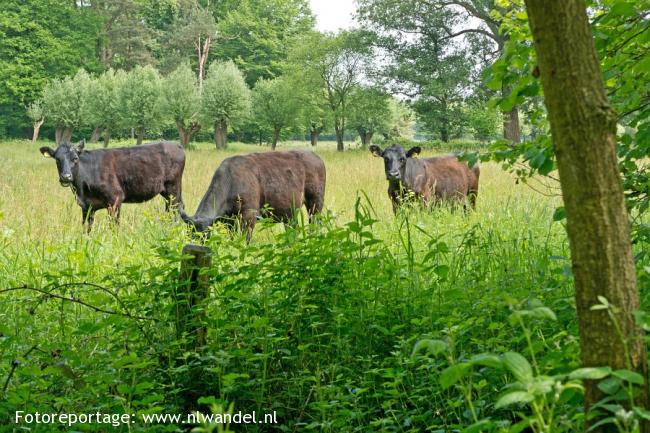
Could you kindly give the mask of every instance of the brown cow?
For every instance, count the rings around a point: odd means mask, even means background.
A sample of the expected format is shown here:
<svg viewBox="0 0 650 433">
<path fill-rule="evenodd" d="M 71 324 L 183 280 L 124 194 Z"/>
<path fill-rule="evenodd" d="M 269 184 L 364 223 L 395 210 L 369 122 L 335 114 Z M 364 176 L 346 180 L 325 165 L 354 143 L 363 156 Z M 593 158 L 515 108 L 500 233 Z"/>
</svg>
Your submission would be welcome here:
<svg viewBox="0 0 650 433">
<path fill-rule="evenodd" d="M 404 202 L 408 194 L 412 193 L 423 202 L 425 206 L 444 201 L 456 202 L 468 199 L 472 208 L 476 206 L 480 170 L 477 165 L 470 169 L 467 164 L 452 156 L 417 159 L 412 157 L 421 152 L 421 148 L 416 146 L 406 152 L 400 145 L 395 144 L 382 151 L 378 146 L 372 145 L 369 149 L 373 155 L 384 158 L 386 177 L 389 183 L 388 193 L 393 205 L 393 209 L 396 213 L 400 205 Z"/>
<path fill-rule="evenodd" d="M 277 221 L 286 223 L 292 220 L 296 211 L 305 204 L 310 218 L 322 211 L 325 191 L 326 173 L 323 161 L 311 151 L 288 151 L 284 152 L 255 153 L 246 155 L 229 157 L 223 161 L 216 171 L 195 215 L 191 216 L 181 212 L 183 220 L 201 232 L 206 232 L 216 220 L 232 225 L 238 219 L 247 233 L 247 241 L 250 241 L 257 218 L 261 216 L 268 216 Z"/>
<path fill-rule="evenodd" d="M 185 155 L 181 146 L 173 142 L 158 142 L 134 147 L 91 150 L 84 150 L 85 140 L 75 146 L 68 143 L 62 143 L 54 150 L 48 147 L 41 147 L 40 151 L 44 156 L 53 157 L 56 161 L 61 185 L 71 187 L 82 210 L 82 223 L 87 225 L 87 231 L 90 232 L 94 219 L 95 211 L 106 208 L 111 216 L 118 222 L 122 203 L 140 203 L 151 199 L 159 194 L 165 198 L 167 211 L 173 205 L 182 210 L 181 184 L 185 161 Z"/>
</svg>

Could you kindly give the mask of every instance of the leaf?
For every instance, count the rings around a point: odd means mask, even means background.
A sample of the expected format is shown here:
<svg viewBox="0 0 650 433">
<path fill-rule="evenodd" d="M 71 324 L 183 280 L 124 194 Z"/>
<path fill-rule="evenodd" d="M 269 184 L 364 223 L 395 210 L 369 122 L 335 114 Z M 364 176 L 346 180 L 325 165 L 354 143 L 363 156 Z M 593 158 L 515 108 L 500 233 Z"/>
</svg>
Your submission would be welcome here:
<svg viewBox="0 0 650 433">
<path fill-rule="evenodd" d="M 610 367 L 586 367 L 584 368 L 580 368 L 573 371 L 569 374 L 569 379 L 593 380 L 597 380 L 602 379 L 610 375 L 612 371 Z"/>
<path fill-rule="evenodd" d="M 462 433 L 477 433 L 490 427 L 494 424 L 493 423 L 490 419 L 484 419 L 476 422 L 462 430 Z"/>
<path fill-rule="evenodd" d="M 534 317 L 542 319 L 545 318 L 554 321 L 558 320 L 555 314 L 550 308 L 543 306 L 541 307 L 537 307 L 530 311 L 532 312 Z"/>
<path fill-rule="evenodd" d="M 530 383 L 533 378 L 533 374 L 532 369 L 527 359 L 518 353 L 514 352 L 508 352 L 503 355 L 504 363 L 506 367 L 513 375 L 518 381 L 524 384 Z"/>
<path fill-rule="evenodd" d="M 614 4 L 611 9 L 609 13 L 610 15 L 626 17 L 632 17 L 638 14 L 636 10 L 633 3 L 629 2 L 623 2 L 619 1 Z"/>
<path fill-rule="evenodd" d="M 496 402 L 495 407 L 497 409 L 510 405 L 515 404 L 523 404 L 528 403 L 534 400 L 534 396 L 526 391 L 515 391 L 504 395 Z"/>
<path fill-rule="evenodd" d="M 634 406 L 633 411 L 641 418 L 646 420 L 650 420 L 650 411 L 647 410 L 641 407 Z"/>
<path fill-rule="evenodd" d="M 640 374 L 636 372 L 624 369 L 613 371 L 612 375 L 621 379 L 627 382 L 639 385 L 643 385 L 645 382 L 644 377 Z"/>
<path fill-rule="evenodd" d="M 442 340 L 432 339 L 425 339 L 417 342 L 414 347 L 412 354 L 414 356 L 424 350 L 430 354 L 436 356 L 448 350 L 448 344 Z"/>
<path fill-rule="evenodd" d="M 566 219 L 566 214 L 565 209 L 563 206 L 559 206 L 561 207 L 556 208 L 552 218 L 553 218 L 553 221 L 560 221 Z"/>
<path fill-rule="evenodd" d="M 483 365 L 488 367 L 497 368 L 502 367 L 503 363 L 501 359 L 496 355 L 485 353 L 487 354 L 480 354 L 473 356 L 470 360 L 471 363 L 477 365 Z"/>
<path fill-rule="evenodd" d="M 615 377 L 610 377 L 598 383 L 598 388 L 604 393 L 610 395 L 614 394 L 620 389 L 620 384 L 619 380 Z"/>
<path fill-rule="evenodd" d="M 588 432 L 596 430 L 600 427 L 604 425 L 611 424 L 615 424 L 616 422 L 616 418 L 614 417 L 607 417 L 594 424 L 589 428 Z"/>
<path fill-rule="evenodd" d="M 449 266 L 445 265 L 439 265 L 434 268 L 434 272 L 440 277 L 442 278 L 446 278 L 449 272 Z"/>
<path fill-rule="evenodd" d="M 443 389 L 446 389 L 457 383 L 461 379 L 466 376 L 471 369 L 471 365 L 467 363 L 460 363 L 451 366 L 444 370 L 442 372 L 440 376 L 440 383 Z"/>
<path fill-rule="evenodd" d="M 213 396 L 209 396 L 205 397 L 200 397 L 198 400 L 198 404 L 207 405 L 211 405 L 216 404 L 218 403 L 217 399 Z"/>
</svg>

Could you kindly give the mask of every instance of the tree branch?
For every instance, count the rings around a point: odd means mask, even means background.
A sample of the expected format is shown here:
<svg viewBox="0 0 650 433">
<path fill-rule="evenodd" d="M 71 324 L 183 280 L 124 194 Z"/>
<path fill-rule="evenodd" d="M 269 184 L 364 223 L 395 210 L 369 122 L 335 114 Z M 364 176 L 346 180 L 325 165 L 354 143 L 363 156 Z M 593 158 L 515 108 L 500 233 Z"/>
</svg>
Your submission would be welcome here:
<svg viewBox="0 0 650 433">
<path fill-rule="evenodd" d="M 452 33 L 450 29 L 446 27 L 443 27 L 445 31 L 448 35 L 446 39 L 451 39 L 466 33 L 475 33 L 484 35 L 495 41 L 497 44 L 501 44 L 501 40 L 493 35 L 492 33 L 483 29 L 478 28 L 474 29 L 467 29 Z"/>
<path fill-rule="evenodd" d="M 0 294 L 21 290 L 31 290 L 53 298 L 79 304 L 97 312 L 126 317 L 137 320 L 157 320 L 152 318 L 132 315 L 128 313 L 114 311 L 95 306 L 84 301 L 72 297 L 68 297 L 52 293 L 46 290 L 34 287 L 25 286 L 13 287 L 0 290 Z M 76 285 L 87 285 L 107 291 L 105 288 L 89 283 L 72 283 L 54 287 L 54 289 L 67 286 Z M 111 295 L 116 296 L 109 291 L 108 291 Z"/>
</svg>

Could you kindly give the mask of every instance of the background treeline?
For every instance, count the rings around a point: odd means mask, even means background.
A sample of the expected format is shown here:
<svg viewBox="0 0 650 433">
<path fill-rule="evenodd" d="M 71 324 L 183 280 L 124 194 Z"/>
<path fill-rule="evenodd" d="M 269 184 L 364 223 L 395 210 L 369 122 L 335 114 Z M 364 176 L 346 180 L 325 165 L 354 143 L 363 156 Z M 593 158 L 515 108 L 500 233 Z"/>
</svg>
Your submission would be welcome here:
<svg viewBox="0 0 650 433">
<path fill-rule="evenodd" d="M 61 0 L 29 1 L 9 0 L 2 3 L 0 22 L 0 137 L 24 137 L 41 128 L 44 136 L 60 139 L 90 137 L 110 143 L 110 138 L 131 135 L 140 142 L 144 136 L 177 138 L 186 143 L 198 134 L 201 139 L 214 139 L 218 147 L 224 147 L 229 136 L 243 141 L 272 143 L 290 136 L 309 139 L 315 145 L 321 133 L 337 141 L 341 150 L 344 140 L 357 140 L 362 144 L 388 137 L 449 140 L 463 137 L 486 141 L 497 137 L 501 130 L 502 115 L 486 103 L 491 95 L 479 76 L 492 58 L 483 53 L 493 48 L 490 39 L 454 40 L 442 34 L 435 36 L 439 51 L 417 53 L 419 44 L 432 41 L 398 41 L 385 36 L 381 17 L 360 6 L 359 19 L 368 30 L 343 31 L 336 34 L 316 32 L 314 18 L 306 0 L 199 1 L 195 0 Z"/>
</svg>

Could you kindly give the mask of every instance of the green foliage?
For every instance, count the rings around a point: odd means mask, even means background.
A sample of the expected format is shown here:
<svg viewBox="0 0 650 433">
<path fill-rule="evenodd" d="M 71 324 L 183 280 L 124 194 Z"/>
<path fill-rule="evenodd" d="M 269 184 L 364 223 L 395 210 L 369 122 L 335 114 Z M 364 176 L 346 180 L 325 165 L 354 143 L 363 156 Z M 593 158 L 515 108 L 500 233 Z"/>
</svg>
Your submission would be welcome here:
<svg viewBox="0 0 650 433">
<path fill-rule="evenodd" d="M 306 0 L 243 0 L 231 5 L 219 23 L 218 28 L 220 38 L 219 42 L 214 48 L 214 55 L 219 59 L 233 61 L 244 74 L 247 82 L 251 87 L 261 78 L 272 78 L 279 75 L 295 38 L 312 30 L 315 22 Z"/>
<path fill-rule="evenodd" d="M 111 131 L 116 131 L 120 126 L 122 119 L 123 109 L 121 102 L 120 96 L 127 77 L 123 71 L 116 71 L 109 69 L 97 78 L 91 81 L 86 99 L 86 123 L 94 127 L 98 127 Z"/>
<path fill-rule="evenodd" d="M 409 208 L 392 217 L 379 162 L 366 151 L 338 154 L 331 149 L 318 149 L 328 167 L 328 202 L 339 216 L 325 215 L 317 226 L 299 223 L 288 229 L 260 220 L 251 245 L 218 223 L 206 243 L 213 251 L 212 266 L 204 272 L 210 280 L 209 297 L 193 309 L 204 314 L 208 343 L 198 352 L 187 348 L 192 336 L 177 333 L 180 249 L 191 240 L 182 224 L 162 212 L 162 202 L 125 206 L 122 225 L 115 229 L 100 215 L 92 236 L 82 235 L 74 201 L 67 190 L 53 188 L 54 166 L 36 155 L 39 144 L 3 143 L 3 154 L 11 157 L 6 173 L 29 164 L 37 164 L 17 181 L 1 173 L 11 190 L 33 185 L 10 202 L 0 201 L 0 349 L 0 430 L 15 427 L 9 417 L 15 410 L 82 413 L 185 413 L 190 403 L 203 413 L 277 411 L 278 430 L 296 431 L 315 429 L 332 432 L 443 431 L 510 433 L 525 431 L 579 432 L 584 420 L 580 380 L 598 380 L 606 398 L 599 407 L 627 432 L 647 413 L 641 408 L 623 409 L 642 379 L 629 371 L 581 367 L 568 245 L 562 225 L 548 223 L 556 200 L 538 196 L 488 164 L 482 167 L 483 188 L 476 212 L 467 215 L 442 207 L 425 213 Z M 184 194 L 189 205 L 198 202 L 216 163 L 228 156 L 257 149 L 238 144 L 233 151 L 220 153 L 205 148 L 189 153 Z M 128 428 L 133 432 L 174 431 L 188 426 L 141 423 L 140 418 Z M 639 281 L 645 291 L 648 286 L 646 243 L 635 244 L 639 259 Z M 48 216 L 25 221 L 23 203 Z M 374 199 L 352 204 L 358 184 Z M 616 307 L 601 298 L 595 307 L 616 314 Z M 639 324 L 650 330 L 648 313 L 637 313 Z M 267 431 L 253 424 L 237 427 L 237 431 Z M 67 426 L 49 426 L 47 431 L 71 431 Z M 38 201 L 44 187 L 53 198 Z M 642 306 L 647 312 L 650 299 L 645 295 Z M 126 429 L 102 426 L 109 432 Z"/>
<path fill-rule="evenodd" d="M 393 86 L 393 91 L 402 93 L 408 96 L 423 125 L 436 137 L 445 142 L 462 135 L 467 124 L 466 99 L 473 93 L 482 93 L 481 82 L 477 74 L 489 61 L 493 55 L 488 53 L 494 50 L 494 38 L 499 39 L 498 30 L 491 28 L 495 21 L 487 14 L 493 6 L 492 1 L 473 0 L 453 6 L 448 2 L 410 0 L 398 2 L 390 0 L 361 0 L 359 4 L 359 16 L 363 23 L 375 33 L 374 43 L 388 54 L 388 64 L 378 72 Z M 486 27 L 472 24 L 478 20 L 485 22 Z M 459 32 L 464 25 L 469 27 Z"/>
<path fill-rule="evenodd" d="M 231 126 L 243 121 L 248 116 L 251 106 L 251 92 L 246 83 L 243 74 L 233 62 L 215 62 L 210 65 L 206 79 L 204 83 L 202 103 L 202 115 L 207 124 L 221 123 Z"/>
<path fill-rule="evenodd" d="M 648 168 L 645 159 L 650 151 L 650 115 L 648 74 L 644 55 L 648 40 L 647 22 L 641 12 L 648 9 L 650 3 L 646 0 L 639 2 L 616 1 L 590 2 L 592 23 L 596 47 L 598 51 L 609 100 L 619 117 L 619 136 L 618 147 L 620 166 L 629 207 L 634 215 L 644 213 L 650 204 Z M 540 103 L 542 92 L 536 69 L 537 64 L 523 1 L 519 0 L 505 0 L 500 2 L 511 11 L 502 15 L 502 31 L 509 38 L 502 57 L 491 67 L 487 78 L 489 87 L 496 90 L 505 87 L 513 89 L 509 96 L 496 99 L 495 104 L 505 111 L 516 105 L 528 106 L 527 115 L 532 134 L 520 145 L 512 146 L 499 141 L 493 146 L 490 158 L 503 163 L 503 167 L 512 171 L 524 180 L 536 174 L 548 175 L 556 168 L 549 127 L 545 117 L 545 109 Z M 637 238 L 649 238 L 646 224 L 637 221 L 633 226 L 633 235 Z"/>
<path fill-rule="evenodd" d="M 53 79 L 59 79 L 76 72 L 81 66 L 96 72 L 99 63 L 95 57 L 95 43 L 99 28 L 99 20 L 86 8 L 76 8 L 71 0 L 3 0 L 0 17 L 0 107 L 0 134 L 22 135 L 21 129 L 29 126 L 24 107 L 39 98 L 44 87 Z"/>
<path fill-rule="evenodd" d="M 159 2 L 150 0 L 92 0 L 86 8 L 92 11 L 102 24 L 98 42 L 99 59 L 105 68 L 132 70 L 136 65 L 152 65 L 157 63 L 153 53 L 157 47 L 156 34 L 143 17 L 146 7 Z"/>
<path fill-rule="evenodd" d="M 122 84 L 119 88 L 119 105 L 122 109 L 121 114 L 121 119 L 124 127 L 137 129 L 141 134 L 147 129 L 153 128 L 159 125 L 162 121 L 161 108 L 159 101 L 161 90 L 161 78 L 157 70 L 150 66 L 136 66 L 133 70 L 127 73 Z"/>
<path fill-rule="evenodd" d="M 45 114 L 45 110 L 43 106 L 43 103 L 41 99 L 37 99 L 28 106 L 26 111 L 27 115 L 32 122 L 32 123 L 36 123 L 44 119 Z"/>
<path fill-rule="evenodd" d="M 305 84 L 306 88 L 311 89 L 310 95 L 316 98 L 323 98 L 331 113 L 333 124 L 339 143 L 338 150 L 343 150 L 342 141 L 345 131 L 346 122 L 350 114 L 348 107 L 351 94 L 361 77 L 362 71 L 366 69 L 370 53 L 370 48 L 368 44 L 368 34 L 363 31 L 355 31 L 341 32 L 335 35 L 315 32 L 306 33 L 298 40 L 290 53 L 287 68 L 288 74 L 293 77 L 301 77 Z"/>
<path fill-rule="evenodd" d="M 414 124 L 415 114 L 413 110 L 404 103 L 393 97 L 389 101 L 389 105 L 391 120 L 391 124 L 388 133 L 389 137 L 403 137 L 408 139 L 412 139 L 414 134 Z"/>
<path fill-rule="evenodd" d="M 190 59 L 197 70 L 198 62 L 207 62 L 207 57 L 212 46 L 216 41 L 218 34 L 216 21 L 211 11 L 207 8 L 201 7 L 196 1 L 190 0 L 180 6 L 170 32 L 164 33 L 165 54 L 163 58 L 163 66 L 168 69 Z"/>
<path fill-rule="evenodd" d="M 467 117 L 468 126 L 476 139 L 482 141 L 489 141 L 498 137 L 502 116 L 500 112 L 484 103 L 477 102 L 474 103 L 468 106 L 466 115 Z"/>
<path fill-rule="evenodd" d="M 356 130 L 361 137 L 362 143 L 364 146 L 369 144 L 374 134 L 388 134 L 393 125 L 392 113 L 390 103 L 390 96 L 379 89 L 359 86 L 353 90 L 350 96 L 348 126 Z"/>
<path fill-rule="evenodd" d="M 256 84 L 252 94 L 253 112 L 254 119 L 264 127 L 269 129 L 275 133 L 275 140 L 282 129 L 289 127 L 296 126 L 296 122 L 299 118 L 299 113 L 301 109 L 300 99 L 290 81 L 283 77 L 279 77 L 271 80 L 260 79 Z"/>
<path fill-rule="evenodd" d="M 43 89 L 43 106 L 47 122 L 57 128 L 64 128 L 75 129 L 86 123 L 87 103 L 91 86 L 91 78 L 84 70 L 80 70 L 72 77 L 66 77 L 62 79 L 54 79 Z"/>
<path fill-rule="evenodd" d="M 184 63 L 163 79 L 161 90 L 161 98 L 160 103 L 163 114 L 174 121 L 180 127 L 185 128 L 191 124 L 198 124 L 200 119 L 201 101 L 201 97 L 198 87 L 197 78 L 188 63 Z"/>
</svg>

